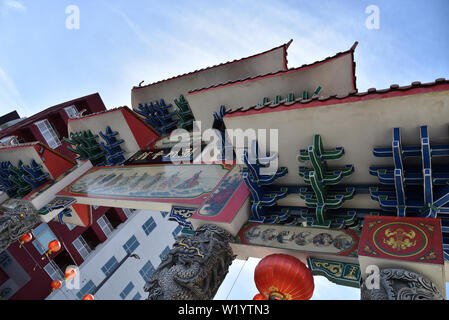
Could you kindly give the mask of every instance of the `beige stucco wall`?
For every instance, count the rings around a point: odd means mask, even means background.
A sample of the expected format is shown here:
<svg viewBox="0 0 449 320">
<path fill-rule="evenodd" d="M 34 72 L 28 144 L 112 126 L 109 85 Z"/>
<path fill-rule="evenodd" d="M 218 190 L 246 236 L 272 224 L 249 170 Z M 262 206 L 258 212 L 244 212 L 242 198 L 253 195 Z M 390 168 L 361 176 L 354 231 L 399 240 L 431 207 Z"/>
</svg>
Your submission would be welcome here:
<svg viewBox="0 0 449 320">
<path fill-rule="evenodd" d="M 90 129 L 93 134 L 99 135 L 99 131 L 105 132 L 107 126 L 110 126 L 113 131 L 117 131 L 119 133 L 117 137 L 119 139 L 123 139 L 124 141 L 120 146 L 125 153 L 124 154 L 126 159 L 133 155 L 140 149 L 133 134 L 128 125 L 120 109 L 116 111 L 108 112 L 85 118 L 69 122 L 68 125 L 69 138 L 71 133 L 74 132 L 82 131 Z M 98 142 L 104 142 L 100 135 L 97 139 Z"/>
<path fill-rule="evenodd" d="M 301 96 L 302 91 L 307 90 L 310 96 L 318 86 L 322 87 L 321 95 L 345 94 L 353 90 L 353 62 L 351 53 L 349 53 L 309 68 L 300 69 L 280 74 L 270 77 L 263 77 L 253 80 L 191 93 L 186 96 L 196 120 L 202 120 L 202 129 L 210 128 L 213 122 L 212 111 L 218 111 L 221 104 L 228 108 L 247 107 L 261 103 L 264 97 L 274 99 L 278 94 L 283 98 L 287 98 L 288 94 L 293 92 L 297 98 Z"/>
<path fill-rule="evenodd" d="M 13 166 L 17 167 L 20 159 L 24 164 L 29 166 L 32 160 L 34 159 L 38 165 L 41 165 L 43 171 L 49 173 L 50 177 L 54 178 L 48 170 L 34 146 L 27 146 L 29 147 L 15 148 L 4 148 L 0 149 L 0 161 L 10 161 Z"/>
<path fill-rule="evenodd" d="M 246 129 L 251 128 L 279 129 L 279 166 L 287 166 L 290 172 L 284 177 L 277 180 L 276 184 L 298 185 L 305 183 L 298 175 L 298 167 L 304 164 L 297 161 L 297 154 L 300 149 L 304 149 L 313 143 L 313 134 L 320 134 L 323 140 L 324 148 L 328 149 L 340 146 L 345 148 L 345 155 L 341 160 L 328 162 L 330 168 L 347 164 L 354 164 L 355 172 L 350 176 L 343 179 L 342 184 L 361 184 L 378 183 L 377 178 L 369 174 L 369 166 L 376 165 L 393 165 L 392 158 L 375 158 L 372 153 L 373 147 L 387 147 L 392 145 L 392 128 L 401 127 L 403 145 L 420 145 L 419 138 L 419 125 L 429 125 L 430 144 L 449 144 L 449 91 L 436 92 L 348 103 L 257 114 L 245 116 L 224 117 L 227 129 L 238 128 Z M 446 157 L 434 161 L 447 161 Z"/>
<path fill-rule="evenodd" d="M 136 107 L 141 103 L 146 103 L 162 99 L 162 98 L 168 103 L 174 104 L 174 98 L 179 98 L 180 94 L 187 95 L 188 91 L 198 88 L 208 87 L 213 85 L 244 78 L 284 70 L 284 47 L 282 46 L 272 51 L 240 61 L 223 65 L 197 72 L 191 74 L 138 89 L 132 89 L 131 96 L 132 107 Z"/>
</svg>

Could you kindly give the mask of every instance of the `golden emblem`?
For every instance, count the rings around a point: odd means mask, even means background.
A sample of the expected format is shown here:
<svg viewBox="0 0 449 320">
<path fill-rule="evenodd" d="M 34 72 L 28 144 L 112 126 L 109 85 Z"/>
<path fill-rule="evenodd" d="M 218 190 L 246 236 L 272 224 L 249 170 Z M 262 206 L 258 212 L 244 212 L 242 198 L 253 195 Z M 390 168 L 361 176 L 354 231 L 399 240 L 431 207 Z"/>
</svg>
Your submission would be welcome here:
<svg viewBox="0 0 449 320">
<path fill-rule="evenodd" d="M 410 232 L 405 232 L 405 230 L 401 228 L 399 228 L 393 231 L 392 230 L 388 228 L 385 232 L 385 236 L 388 238 L 383 240 L 384 243 L 399 251 L 402 250 L 412 247 L 416 245 L 416 240 L 412 242 L 413 239 L 415 238 L 416 234 L 413 230 L 410 230 Z"/>
</svg>

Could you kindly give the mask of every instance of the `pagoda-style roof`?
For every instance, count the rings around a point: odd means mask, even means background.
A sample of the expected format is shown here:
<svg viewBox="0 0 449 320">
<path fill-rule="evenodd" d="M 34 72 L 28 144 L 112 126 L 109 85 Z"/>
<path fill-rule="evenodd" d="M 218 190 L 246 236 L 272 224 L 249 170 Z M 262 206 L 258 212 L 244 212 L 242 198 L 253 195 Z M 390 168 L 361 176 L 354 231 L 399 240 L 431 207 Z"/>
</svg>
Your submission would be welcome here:
<svg viewBox="0 0 449 320">
<path fill-rule="evenodd" d="M 94 135 L 98 135 L 100 131 L 105 132 L 108 126 L 115 132 L 117 132 L 118 139 L 122 139 L 123 143 L 121 146 L 125 153 L 125 158 L 129 157 L 139 150 L 145 147 L 159 139 L 159 134 L 135 112 L 126 106 L 115 108 L 73 119 L 69 119 L 68 126 L 68 134 L 90 130 Z"/>
<path fill-rule="evenodd" d="M 143 104 L 163 99 L 168 103 L 172 103 L 175 98 L 179 98 L 181 94 L 186 95 L 189 90 L 238 79 L 260 75 L 281 70 L 287 70 L 287 50 L 292 40 L 277 47 L 248 57 L 223 63 L 159 81 L 143 86 L 134 86 L 131 93 L 132 108 L 136 108 L 139 104 Z"/>
<path fill-rule="evenodd" d="M 300 97 L 304 99 L 314 96 L 339 94 L 343 95 L 356 90 L 354 53 L 357 43 L 356 41 L 353 46 L 348 50 L 322 60 L 296 68 L 234 80 L 200 89 L 191 90 L 186 97 L 196 120 L 200 120 L 202 129 L 211 128 L 213 121 L 212 113 L 219 110 L 220 106 L 224 106 L 228 108 L 265 104 L 269 101 L 275 104 L 287 97 L 289 102 Z"/>
<path fill-rule="evenodd" d="M 364 92 L 351 91 L 346 94 L 336 95 L 322 95 L 306 99 L 298 98 L 293 101 L 289 101 L 285 99 L 276 104 L 269 102 L 262 105 L 242 106 L 234 108 L 227 108 L 225 117 L 231 117 L 249 115 L 259 113 L 272 112 L 276 112 L 298 108 L 305 108 L 354 102 L 395 97 L 430 92 L 449 90 L 449 79 L 439 78 L 432 82 L 424 83 L 417 81 L 412 82 L 410 85 L 400 86 L 397 84 L 392 84 L 389 88 L 381 89 L 371 88 Z"/>
</svg>

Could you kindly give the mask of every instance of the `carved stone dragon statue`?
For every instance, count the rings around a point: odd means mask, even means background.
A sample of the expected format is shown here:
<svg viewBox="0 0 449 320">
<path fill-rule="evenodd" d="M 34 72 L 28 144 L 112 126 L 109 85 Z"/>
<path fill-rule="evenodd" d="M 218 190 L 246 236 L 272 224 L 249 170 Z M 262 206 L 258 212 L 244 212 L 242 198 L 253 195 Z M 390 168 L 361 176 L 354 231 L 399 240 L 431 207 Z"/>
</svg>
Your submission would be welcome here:
<svg viewBox="0 0 449 320">
<path fill-rule="evenodd" d="M 28 232 L 40 221 L 39 216 L 36 211 L 31 204 L 26 202 L 21 202 L 18 206 L 3 213 L 3 215 L 0 215 L 0 252 L 6 250 L 8 246 L 12 243 L 16 241 L 24 234 Z"/>
<path fill-rule="evenodd" d="M 213 298 L 225 277 L 232 262 L 235 257 L 229 244 L 231 236 L 228 232 L 214 225 L 203 225 L 197 229 L 193 235 L 183 235 L 176 237 L 176 241 L 169 253 L 162 259 L 161 263 L 157 269 L 152 275 L 145 285 L 144 290 L 149 293 L 148 300 L 205 300 Z"/>
<path fill-rule="evenodd" d="M 444 300 L 444 298 L 435 285 L 431 281 L 416 273 L 401 269 L 384 269 L 380 271 L 380 277 L 379 281 L 380 287 L 377 289 L 368 289 L 365 282 L 361 285 L 361 299 L 364 300 Z"/>
</svg>

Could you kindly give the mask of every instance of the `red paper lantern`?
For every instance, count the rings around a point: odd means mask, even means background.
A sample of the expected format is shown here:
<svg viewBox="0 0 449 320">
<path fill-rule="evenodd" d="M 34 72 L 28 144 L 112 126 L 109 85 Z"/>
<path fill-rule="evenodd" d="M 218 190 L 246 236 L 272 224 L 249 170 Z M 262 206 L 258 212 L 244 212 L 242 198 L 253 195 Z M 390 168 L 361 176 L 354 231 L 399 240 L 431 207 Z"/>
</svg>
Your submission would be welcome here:
<svg viewBox="0 0 449 320">
<path fill-rule="evenodd" d="M 255 269 L 254 277 L 256 286 L 260 292 L 266 299 L 275 300 L 308 300 L 312 297 L 314 288 L 314 280 L 311 272 L 304 263 L 292 256 L 283 254 L 273 254 L 266 257 L 259 262 Z"/>
<path fill-rule="evenodd" d="M 20 243 L 19 247 L 20 247 L 25 243 L 26 243 L 30 242 L 33 238 L 33 237 L 32 233 L 26 233 L 19 238 Z"/>
<path fill-rule="evenodd" d="M 48 247 L 48 254 L 59 251 L 61 249 L 61 245 L 59 241 L 57 240 L 53 240 L 49 242 Z"/>
<path fill-rule="evenodd" d="M 55 280 L 51 282 L 51 287 L 53 288 L 52 291 L 60 289 L 62 285 L 62 282 L 59 280 Z"/>
<path fill-rule="evenodd" d="M 65 280 L 70 280 L 74 278 L 75 278 L 76 274 L 77 273 L 75 268 L 71 266 L 68 266 L 65 271 Z"/>
<path fill-rule="evenodd" d="M 94 300 L 94 296 L 91 294 L 87 294 L 81 299 L 84 300 Z"/>
<path fill-rule="evenodd" d="M 253 298 L 253 300 L 266 300 L 264 296 L 261 294 L 260 293 L 256 294 Z"/>
</svg>

